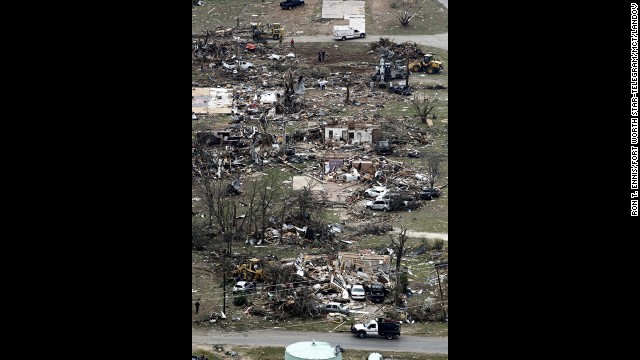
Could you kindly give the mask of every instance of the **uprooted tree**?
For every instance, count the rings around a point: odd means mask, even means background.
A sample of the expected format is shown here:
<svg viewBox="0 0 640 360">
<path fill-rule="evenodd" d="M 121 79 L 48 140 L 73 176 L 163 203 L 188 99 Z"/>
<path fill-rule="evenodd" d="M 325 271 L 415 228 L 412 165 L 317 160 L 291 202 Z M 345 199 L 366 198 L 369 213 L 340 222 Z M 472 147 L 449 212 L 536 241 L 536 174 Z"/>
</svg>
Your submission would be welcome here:
<svg viewBox="0 0 640 360">
<path fill-rule="evenodd" d="M 309 281 L 297 275 L 295 266 L 283 266 L 280 264 L 266 264 L 264 269 L 265 277 L 265 281 L 262 288 L 267 290 L 273 312 L 281 312 L 280 317 L 285 317 L 284 314 L 288 317 L 304 317 L 315 314 L 315 302 L 312 295 L 312 287 Z"/>
<path fill-rule="evenodd" d="M 427 118 L 429 114 L 434 110 L 435 104 L 437 100 L 435 96 L 434 97 L 430 97 L 423 93 L 423 94 L 415 94 L 412 100 L 412 104 L 416 112 L 422 123 L 427 123 Z"/>
<path fill-rule="evenodd" d="M 419 0 L 401 0 L 396 2 L 394 6 L 397 10 L 392 10 L 393 15 L 399 20 L 402 26 L 408 26 L 410 21 L 422 8 L 426 2 L 426 0 L 422 0 L 422 1 L 418 6 Z"/>
</svg>

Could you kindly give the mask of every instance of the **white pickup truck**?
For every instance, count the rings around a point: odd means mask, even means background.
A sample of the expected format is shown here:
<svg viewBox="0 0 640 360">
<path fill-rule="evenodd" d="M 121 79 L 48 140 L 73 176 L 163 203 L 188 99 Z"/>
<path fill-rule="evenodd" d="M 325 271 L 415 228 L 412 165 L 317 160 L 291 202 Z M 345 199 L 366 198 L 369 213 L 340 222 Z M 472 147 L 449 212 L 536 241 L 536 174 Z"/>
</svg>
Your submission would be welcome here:
<svg viewBox="0 0 640 360">
<path fill-rule="evenodd" d="M 356 324 L 351 326 L 351 333 L 356 334 L 359 338 L 363 338 L 369 335 L 378 335 L 383 336 L 390 340 L 393 339 L 394 335 L 400 336 L 401 323 L 390 319 L 382 318 L 377 318 L 369 321 L 363 324 Z"/>
<path fill-rule="evenodd" d="M 243 61 L 239 60 L 235 60 L 235 62 L 230 64 L 226 63 L 223 60 L 222 65 L 225 69 L 231 70 L 235 70 L 239 68 L 238 67 L 243 70 L 246 70 L 254 67 L 253 63 Z"/>
</svg>

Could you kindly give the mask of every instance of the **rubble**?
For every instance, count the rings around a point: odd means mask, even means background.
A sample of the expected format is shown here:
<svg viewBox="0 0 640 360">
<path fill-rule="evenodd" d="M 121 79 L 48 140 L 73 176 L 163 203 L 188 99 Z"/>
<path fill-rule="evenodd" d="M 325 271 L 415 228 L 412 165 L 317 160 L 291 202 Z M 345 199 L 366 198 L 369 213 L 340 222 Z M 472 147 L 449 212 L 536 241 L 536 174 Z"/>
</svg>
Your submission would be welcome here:
<svg viewBox="0 0 640 360">
<path fill-rule="evenodd" d="M 342 208 L 347 218 L 327 225 L 306 221 L 273 218 L 264 231 L 253 229 L 244 239 L 246 246 L 287 246 L 303 248 L 307 251 L 318 246 L 331 246 L 337 256 L 307 253 L 289 261 L 279 261 L 278 266 L 292 271 L 287 281 L 266 284 L 254 295 L 254 303 L 233 319 L 256 316 L 277 320 L 284 317 L 284 313 L 307 302 L 349 302 L 349 289 L 354 284 L 394 286 L 394 269 L 390 268 L 391 254 L 378 251 L 344 252 L 347 244 L 358 243 L 367 235 L 383 235 L 393 229 L 388 223 L 397 214 L 373 214 L 363 208 L 364 189 L 374 186 L 385 186 L 395 192 L 416 197 L 425 184 L 426 174 L 418 163 L 396 161 L 376 152 L 376 145 L 381 139 L 393 147 L 393 156 L 419 158 L 429 146 L 449 146 L 435 142 L 429 133 L 414 125 L 415 121 L 410 115 L 383 122 L 378 112 L 390 98 L 402 98 L 389 92 L 370 89 L 366 80 L 372 69 L 368 63 L 348 64 L 331 72 L 318 67 L 303 75 L 295 71 L 296 66 L 309 60 L 292 48 L 276 46 L 273 42 L 244 40 L 240 32 L 218 29 L 204 34 L 192 34 L 192 64 L 197 74 L 192 82 L 192 121 L 194 129 L 192 148 L 192 173 L 195 181 L 212 176 L 228 198 L 244 193 L 242 185 L 245 180 L 273 168 L 291 175 L 281 185 L 294 190 L 310 188 L 318 204 L 331 208 Z M 371 51 L 382 53 L 389 58 L 409 58 L 422 56 L 415 43 L 397 44 L 382 38 Z M 354 81 L 349 90 L 354 97 L 348 106 L 344 104 L 345 84 L 341 81 L 346 73 L 351 73 Z M 244 71 L 223 66 L 237 60 L 255 65 Z M 350 106 L 357 107 L 358 115 L 344 117 L 344 109 Z M 356 238 L 345 238 L 345 229 L 359 229 Z M 375 224 L 357 227 L 359 220 L 369 220 L 375 215 Z M 194 207 L 203 207 L 202 196 L 193 196 Z M 332 321 L 345 321 L 346 314 L 332 314 Z M 212 315 L 211 321 L 224 318 L 224 313 Z M 367 310 L 353 306 L 354 314 Z M 427 249 L 419 249 L 410 254 L 423 254 Z M 203 213 L 192 209 L 192 216 Z M 432 287 L 433 277 L 425 284 Z M 433 88 L 447 88 L 437 83 Z"/>
</svg>

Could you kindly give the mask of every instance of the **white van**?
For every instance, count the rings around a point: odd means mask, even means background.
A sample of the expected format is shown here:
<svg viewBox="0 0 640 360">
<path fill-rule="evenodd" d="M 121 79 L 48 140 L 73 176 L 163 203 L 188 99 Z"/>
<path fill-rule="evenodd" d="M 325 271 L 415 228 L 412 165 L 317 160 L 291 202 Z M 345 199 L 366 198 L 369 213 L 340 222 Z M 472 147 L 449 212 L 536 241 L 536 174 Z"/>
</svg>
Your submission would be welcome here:
<svg viewBox="0 0 640 360">
<path fill-rule="evenodd" d="M 366 37 L 366 33 L 353 28 L 349 26 L 334 26 L 332 35 L 334 40 L 341 40 L 343 41 L 349 39 L 358 38 L 362 38 Z"/>
</svg>

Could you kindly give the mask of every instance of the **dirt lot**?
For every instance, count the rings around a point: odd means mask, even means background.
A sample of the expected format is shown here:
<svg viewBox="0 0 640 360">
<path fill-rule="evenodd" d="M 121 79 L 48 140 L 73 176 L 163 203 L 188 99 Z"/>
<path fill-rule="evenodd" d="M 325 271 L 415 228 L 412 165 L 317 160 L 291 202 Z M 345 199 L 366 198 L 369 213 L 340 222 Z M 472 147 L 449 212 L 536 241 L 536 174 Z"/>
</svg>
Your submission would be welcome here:
<svg viewBox="0 0 640 360">
<path fill-rule="evenodd" d="M 306 6 L 288 10 L 282 10 L 279 6 L 279 1 L 233 0 L 210 0 L 205 2 L 203 6 L 197 6 L 192 9 L 192 31 L 198 33 L 218 27 L 224 28 L 235 27 L 237 23 L 236 18 L 240 19 L 240 27 L 247 26 L 250 22 L 281 23 L 290 34 L 319 35 L 330 36 L 333 25 L 347 25 L 348 21 L 340 19 L 322 19 L 322 0 L 306 0 Z M 371 34 L 436 34 L 448 32 L 448 9 L 436 0 L 427 0 L 424 6 L 410 22 L 408 27 L 402 27 L 392 12 L 400 10 L 394 7 L 394 1 L 366 1 L 365 8 L 367 26 L 366 31 Z"/>
</svg>

